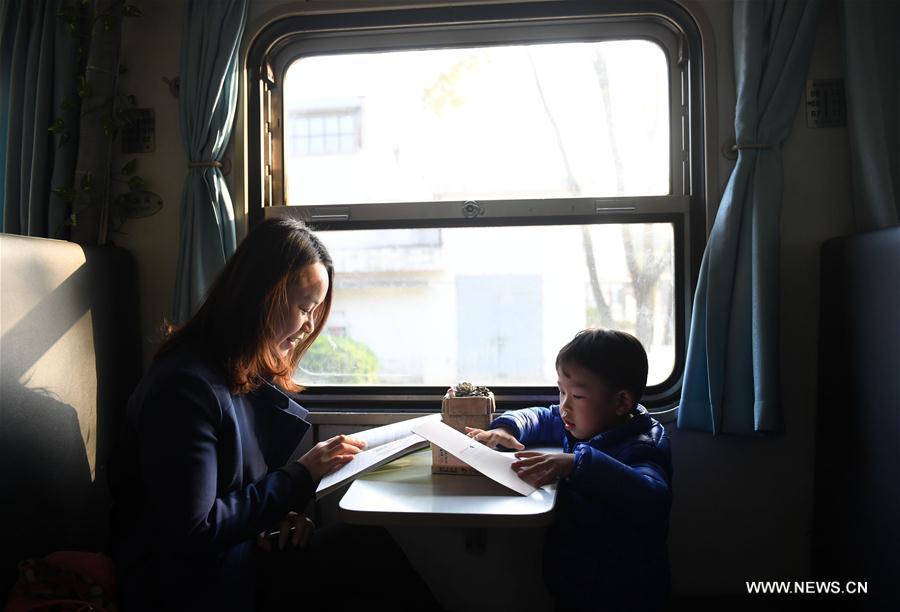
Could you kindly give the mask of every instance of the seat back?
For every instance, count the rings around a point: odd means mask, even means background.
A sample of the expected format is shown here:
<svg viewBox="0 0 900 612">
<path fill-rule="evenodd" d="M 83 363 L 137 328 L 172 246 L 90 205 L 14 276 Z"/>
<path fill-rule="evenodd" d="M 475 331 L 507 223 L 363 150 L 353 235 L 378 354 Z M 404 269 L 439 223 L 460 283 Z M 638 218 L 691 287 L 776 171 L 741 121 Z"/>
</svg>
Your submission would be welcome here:
<svg viewBox="0 0 900 612">
<path fill-rule="evenodd" d="M 821 315 L 819 341 L 819 398 L 817 413 L 815 498 L 812 546 L 812 567 L 816 579 L 869 581 L 870 593 L 852 604 L 859 610 L 888 610 L 900 600 L 900 564 L 895 561 L 900 539 L 895 523 L 900 511 L 900 298 L 900 226 L 827 241 L 822 250 Z"/>
<path fill-rule="evenodd" d="M 16 561 L 62 549 L 103 550 L 106 544 L 109 500 L 105 471 L 116 420 L 140 375 L 141 365 L 135 266 L 128 252 L 114 247 L 85 247 L 69 242 L 0 234 L 0 602 L 15 579 Z"/>
</svg>

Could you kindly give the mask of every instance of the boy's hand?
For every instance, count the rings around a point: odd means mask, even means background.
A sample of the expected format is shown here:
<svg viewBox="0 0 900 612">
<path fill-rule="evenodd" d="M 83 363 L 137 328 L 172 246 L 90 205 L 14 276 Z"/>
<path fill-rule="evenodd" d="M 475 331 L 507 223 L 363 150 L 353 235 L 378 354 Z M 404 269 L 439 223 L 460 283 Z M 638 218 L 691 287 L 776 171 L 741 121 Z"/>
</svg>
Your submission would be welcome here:
<svg viewBox="0 0 900 612">
<path fill-rule="evenodd" d="M 522 450 L 526 447 L 518 441 L 508 429 L 501 427 L 489 430 L 483 430 L 475 428 L 465 427 L 467 436 L 472 438 L 492 448 L 502 445 L 504 447 L 518 450 Z"/>
<path fill-rule="evenodd" d="M 515 452 L 515 457 L 520 461 L 513 462 L 511 466 L 521 479 L 536 487 L 551 483 L 571 473 L 574 467 L 575 455 L 570 453 L 545 453 L 533 451 Z"/>
</svg>

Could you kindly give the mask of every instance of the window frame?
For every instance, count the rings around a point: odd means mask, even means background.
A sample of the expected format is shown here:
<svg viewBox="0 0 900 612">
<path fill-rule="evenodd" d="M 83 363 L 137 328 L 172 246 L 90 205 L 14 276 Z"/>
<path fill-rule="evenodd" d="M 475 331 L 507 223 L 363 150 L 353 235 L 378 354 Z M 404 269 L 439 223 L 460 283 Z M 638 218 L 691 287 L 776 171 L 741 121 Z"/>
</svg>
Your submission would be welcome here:
<svg viewBox="0 0 900 612">
<path fill-rule="evenodd" d="M 648 388 L 641 402 L 656 414 L 673 414 L 679 400 L 693 295 L 705 236 L 705 196 L 706 182 L 701 40 L 697 23 L 681 6 L 667 1 L 635 0 L 626 5 L 612 2 L 537 3 L 404 9 L 386 9 L 287 16 L 262 28 L 250 45 L 247 66 L 249 226 L 267 217 L 287 215 L 302 218 L 315 230 L 489 226 L 671 222 L 674 228 L 675 336 L 675 363 L 671 375 L 661 383 Z M 284 204 L 283 108 L 278 87 L 291 63 L 304 55 L 536 42 L 538 41 L 648 39 L 663 47 L 670 75 L 670 195 L 656 196 L 556 198 L 552 199 L 377 203 L 292 206 Z M 432 409 L 446 389 L 427 386 L 397 387 L 316 386 L 304 392 L 304 401 L 311 409 L 370 409 L 411 410 Z M 496 387 L 497 402 L 507 408 L 557 402 L 558 396 L 553 387 Z M 594 28 L 602 28 L 602 33 L 573 35 Z M 661 32 L 670 33 L 661 41 Z"/>
</svg>

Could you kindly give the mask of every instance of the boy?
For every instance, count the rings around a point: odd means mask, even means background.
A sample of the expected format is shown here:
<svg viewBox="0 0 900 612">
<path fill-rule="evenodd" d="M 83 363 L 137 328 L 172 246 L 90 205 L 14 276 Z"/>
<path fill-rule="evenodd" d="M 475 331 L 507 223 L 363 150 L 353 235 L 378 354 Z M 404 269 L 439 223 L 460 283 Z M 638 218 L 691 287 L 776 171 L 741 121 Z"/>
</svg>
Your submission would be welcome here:
<svg viewBox="0 0 900 612">
<path fill-rule="evenodd" d="M 522 451 L 526 445 L 562 445 L 564 453 L 517 452 L 512 467 L 522 479 L 537 487 L 560 479 L 554 522 L 546 534 L 543 569 L 545 582 L 556 600 L 558 609 L 601 610 L 665 610 L 669 594 L 669 572 L 666 540 L 671 499 L 671 454 L 666 431 L 638 402 L 645 388 L 648 369 L 646 353 L 638 340 L 625 332 L 592 329 L 580 332 L 558 354 L 556 364 L 561 402 L 548 408 L 538 407 L 506 412 L 492 422 L 488 430 L 469 429 L 467 435 L 490 446 L 501 446 Z"/>
</svg>

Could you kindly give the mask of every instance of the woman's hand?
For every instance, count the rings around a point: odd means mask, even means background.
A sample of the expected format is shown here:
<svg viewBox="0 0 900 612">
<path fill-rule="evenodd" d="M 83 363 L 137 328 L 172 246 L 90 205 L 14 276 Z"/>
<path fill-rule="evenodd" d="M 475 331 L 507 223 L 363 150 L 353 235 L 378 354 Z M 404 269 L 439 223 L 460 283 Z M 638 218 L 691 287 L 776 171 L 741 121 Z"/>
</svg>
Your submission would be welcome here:
<svg viewBox="0 0 900 612">
<path fill-rule="evenodd" d="M 501 445 L 507 448 L 519 450 L 523 450 L 526 447 L 518 441 L 512 433 L 508 429 L 501 427 L 488 430 L 466 427 L 466 435 L 492 448 Z"/>
<path fill-rule="evenodd" d="M 553 482 L 570 474 L 574 467 L 575 454 L 569 453 L 544 453 L 533 451 L 515 452 L 515 457 L 520 460 L 512 463 L 511 468 L 517 473 L 520 478 L 535 487 L 539 487 Z"/>
<path fill-rule="evenodd" d="M 309 541 L 315 528 L 315 524 L 311 519 L 304 515 L 297 514 L 296 512 L 291 512 L 278 524 L 277 539 L 278 550 L 283 550 L 289 540 L 294 547 L 305 547 Z M 272 540 L 274 536 L 267 537 L 265 530 L 257 538 L 257 543 L 258 547 L 266 552 L 272 551 Z"/>
<path fill-rule="evenodd" d="M 360 450 L 364 449 L 366 445 L 364 441 L 344 435 L 340 435 L 319 443 L 297 461 L 305 466 L 316 483 L 325 475 L 351 461 Z"/>
</svg>

